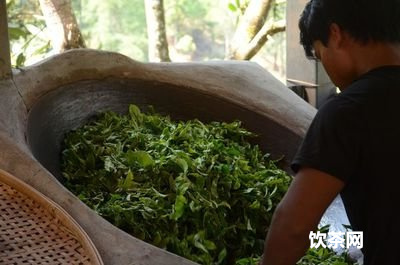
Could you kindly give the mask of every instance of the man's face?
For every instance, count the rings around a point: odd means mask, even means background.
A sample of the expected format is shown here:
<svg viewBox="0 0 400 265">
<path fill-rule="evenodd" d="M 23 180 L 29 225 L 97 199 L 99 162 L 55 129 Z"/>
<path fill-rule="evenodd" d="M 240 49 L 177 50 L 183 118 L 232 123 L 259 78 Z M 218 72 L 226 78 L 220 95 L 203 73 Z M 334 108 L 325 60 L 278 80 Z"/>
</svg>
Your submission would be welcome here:
<svg viewBox="0 0 400 265">
<path fill-rule="evenodd" d="M 348 33 L 346 33 L 337 28 L 335 32 L 330 35 L 328 42 L 326 46 L 320 41 L 318 40 L 313 43 L 313 45 L 315 56 L 323 65 L 332 82 L 338 87 L 342 90 L 346 88 L 357 76 L 354 71 L 354 64 L 352 61 L 352 57 L 348 49 L 348 45 L 347 44 L 348 40 L 347 36 L 343 35 Z"/>
<path fill-rule="evenodd" d="M 335 85 L 341 89 L 345 88 L 348 85 L 346 81 L 345 74 L 345 69 L 343 63 L 343 59 L 341 60 L 337 53 L 329 46 L 329 42 L 325 47 L 321 41 L 316 41 L 313 43 L 315 56 L 322 64 L 327 73 L 331 80 Z"/>
</svg>

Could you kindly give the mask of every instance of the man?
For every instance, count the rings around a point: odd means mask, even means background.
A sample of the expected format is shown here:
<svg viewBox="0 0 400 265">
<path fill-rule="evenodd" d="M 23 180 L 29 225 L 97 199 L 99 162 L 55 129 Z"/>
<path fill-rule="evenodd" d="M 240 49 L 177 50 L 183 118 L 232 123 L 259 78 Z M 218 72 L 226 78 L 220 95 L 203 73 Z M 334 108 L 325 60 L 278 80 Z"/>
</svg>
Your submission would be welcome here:
<svg viewBox="0 0 400 265">
<path fill-rule="evenodd" d="M 303 256 L 310 245 L 309 236 L 310 231 L 315 231 L 322 215 L 335 197 L 340 193 L 351 225 L 354 231 L 362 231 L 364 243 L 363 252 L 365 265 L 400 265 L 400 252 L 397 247 L 400 239 L 400 213 L 400 175 L 399 171 L 400 155 L 400 0 L 312 0 L 306 5 L 299 22 L 301 43 L 307 56 L 320 60 L 334 84 L 340 89 L 341 93 L 327 101 L 319 110 L 310 127 L 293 161 L 292 168 L 296 174 L 290 188 L 276 210 L 265 243 L 263 265 L 293 265 Z"/>
</svg>

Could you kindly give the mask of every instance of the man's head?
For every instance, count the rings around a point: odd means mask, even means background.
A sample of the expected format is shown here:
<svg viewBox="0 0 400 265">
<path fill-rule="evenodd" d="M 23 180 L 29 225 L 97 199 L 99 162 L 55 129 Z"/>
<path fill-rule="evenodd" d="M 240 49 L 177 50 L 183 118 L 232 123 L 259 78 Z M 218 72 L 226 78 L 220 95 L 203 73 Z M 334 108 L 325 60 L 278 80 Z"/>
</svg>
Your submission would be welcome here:
<svg viewBox="0 0 400 265">
<path fill-rule="evenodd" d="M 313 45 L 315 41 L 319 41 L 326 46 L 328 42 L 330 34 L 330 26 L 335 23 L 341 30 L 346 32 L 355 40 L 361 43 L 366 43 L 371 41 L 400 43 L 400 0 L 311 0 L 306 6 L 299 20 L 300 36 L 300 42 L 303 46 L 307 57 L 314 58 Z"/>
</svg>

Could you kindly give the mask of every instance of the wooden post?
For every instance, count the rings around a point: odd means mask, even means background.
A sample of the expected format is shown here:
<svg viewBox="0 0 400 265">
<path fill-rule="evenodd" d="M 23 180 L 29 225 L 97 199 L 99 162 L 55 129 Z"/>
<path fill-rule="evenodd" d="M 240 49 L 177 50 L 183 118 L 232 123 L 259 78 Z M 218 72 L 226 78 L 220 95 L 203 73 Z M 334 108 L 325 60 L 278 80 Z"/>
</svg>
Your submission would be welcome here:
<svg viewBox="0 0 400 265">
<path fill-rule="evenodd" d="M 11 77 L 12 72 L 11 67 L 10 48 L 9 43 L 8 30 L 7 15 L 6 4 L 6 0 L 0 0 L 0 80 L 3 79 Z"/>
</svg>

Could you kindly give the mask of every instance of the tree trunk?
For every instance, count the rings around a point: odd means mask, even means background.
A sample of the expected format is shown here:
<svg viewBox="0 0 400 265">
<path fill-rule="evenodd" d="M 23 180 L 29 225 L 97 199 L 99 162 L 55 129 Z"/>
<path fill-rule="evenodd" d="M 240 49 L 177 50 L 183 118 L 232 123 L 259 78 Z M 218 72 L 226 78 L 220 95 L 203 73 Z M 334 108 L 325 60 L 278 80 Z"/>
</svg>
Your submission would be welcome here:
<svg viewBox="0 0 400 265">
<path fill-rule="evenodd" d="M 45 18 L 47 27 L 50 29 L 51 33 L 52 43 L 52 47 L 58 52 L 62 52 L 66 50 L 77 48 L 84 48 L 86 47 L 81 33 L 71 6 L 71 0 L 40 0 L 40 5 Z"/>
<path fill-rule="evenodd" d="M 6 1 L 4 0 L 0 0 L 0 55 L 0 80 L 3 79 L 10 77 L 12 72 L 11 67 L 10 51 L 8 33 L 7 13 L 6 6 Z"/>
<path fill-rule="evenodd" d="M 144 0 L 145 2 L 146 17 L 148 37 L 148 53 L 149 61 L 156 62 L 167 62 L 171 61 L 169 55 L 167 38 L 166 37 L 166 32 L 164 12 L 163 0 Z"/>
<path fill-rule="evenodd" d="M 274 3 L 274 0 L 252 0 L 246 9 L 243 16 L 240 20 L 239 24 L 232 40 L 232 44 L 228 53 L 228 59 L 239 60 L 250 60 L 262 47 L 267 41 L 269 36 L 285 30 L 285 24 L 283 20 L 275 23 L 266 23 L 269 11 Z"/>
</svg>

